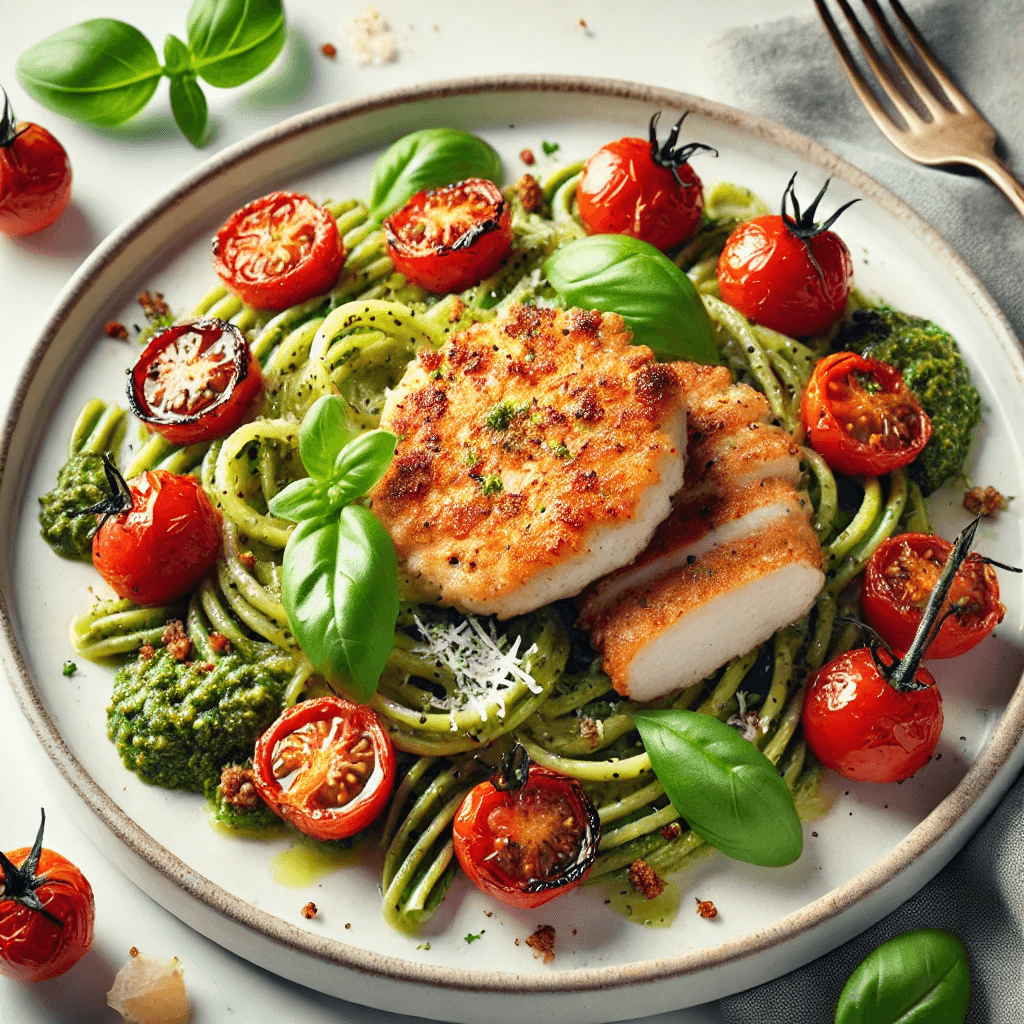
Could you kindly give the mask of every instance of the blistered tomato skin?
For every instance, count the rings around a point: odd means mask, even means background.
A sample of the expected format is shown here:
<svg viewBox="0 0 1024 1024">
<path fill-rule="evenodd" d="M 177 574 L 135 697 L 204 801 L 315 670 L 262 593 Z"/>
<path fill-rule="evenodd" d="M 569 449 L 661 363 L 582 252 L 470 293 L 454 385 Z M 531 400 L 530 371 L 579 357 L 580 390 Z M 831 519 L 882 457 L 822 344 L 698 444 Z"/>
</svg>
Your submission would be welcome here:
<svg viewBox="0 0 1024 1024">
<path fill-rule="evenodd" d="M 788 229 L 781 215 L 768 215 L 740 224 L 729 237 L 716 266 L 721 299 L 740 311 L 750 320 L 792 337 L 799 337 L 823 333 L 841 316 L 848 300 L 853 278 L 853 266 L 848 248 L 836 234 L 827 230 L 803 241 Z"/>
<path fill-rule="evenodd" d="M 216 562 L 221 549 L 221 518 L 197 480 L 193 477 L 156 470 L 146 472 L 128 482 L 132 503 L 131 510 L 109 517 L 93 538 L 92 556 L 95 567 L 119 597 L 144 605 L 169 603 L 189 591 Z"/>
<path fill-rule="evenodd" d="M 589 234 L 625 234 L 647 242 L 664 251 L 689 239 L 699 224 L 703 206 L 703 192 L 700 179 L 687 163 L 676 168 L 680 184 L 669 167 L 657 165 L 651 157 L 651 142 L 637 137 L 627 137 L 602 147 L 587 162 L 577 192 L 578 213 Z"/>
<path fill-rule="evenodd" d="M 896 782 L 909 778 L 927 763 L 935 750 L 943 725 L 942 701 L 933 676 L 924 668 L 918 669 L 916 681 L 924 684 L 922 689 L 899 692 L 879 674 L 868 648 L 859 648 L 841 655 L 820 670 L 811 682 L 803 710 L 803 728 L 807 743 L 824 766 L 851 780 L 884 783 Z"/>
<path fill-rule="evenodd" d="M 8 104 L 0 130 L 0 232 L 13 238 L 41 230 L 54 222 L 69 204 L 71 196 L 72 172 L 67 153 L 58 141 L 45 128 L 33 123 L 9 123 L 7 119 L 10 109 Z"/>
</svg>

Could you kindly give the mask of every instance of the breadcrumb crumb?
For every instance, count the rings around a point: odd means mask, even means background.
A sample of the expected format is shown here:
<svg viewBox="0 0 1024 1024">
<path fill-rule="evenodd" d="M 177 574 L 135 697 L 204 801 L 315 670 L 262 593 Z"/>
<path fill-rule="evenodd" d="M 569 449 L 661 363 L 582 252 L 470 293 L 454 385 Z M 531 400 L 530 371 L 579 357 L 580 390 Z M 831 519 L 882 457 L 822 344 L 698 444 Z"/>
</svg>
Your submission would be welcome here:
<svg viewBox="0 0 1024 1024">
<path fill-rule="evenodd" d="M 555 958 L 554 950 L 556 939 L 556 931 L 551 925 L 540 925 L 525 941 L 535 952 L 535 957 L 542 956 L 545 964 L 551 963 Z"/>
<path fill-rule="evenodd" d="M 1008 506 L 1008 499 L 992 486 L 983 487 L 977 486 L 965 492 L 963 503 L 965 509 L 975 515 L 990 516 L 999 511 L 1006 510 Z"/>
<path fill-rule="evenodd" d="M 528 148 L 524 148 L 520 152 L 519 156 L 521 161 L 528 166 L 534 165 L 536 161 L 535 155 L 532 150 Z"/>
<path fill-rule="evenodd" d="M 183 622 L 177 619 L 168 620 L 161 639 L 168 651 L 176 661 L 184 662 L 191 656 L 193 645 L 185 630 Z"/>
<path fill-rule="evenodd" d="M 716 918 L 718 913 L 717 909 L 713 902 L 709 900 L 705 900 L 695 897 L 696 903 L 696 913 L 701 917 L 705 919 L 711 920 Z"/>
<path fill-rule="evenodd" d="M 515 187 L 524 209 L 528 213 L 537 211 L 543 206 L 544 200 L 543 191 L 538 181 L 529 173 L 522 175 L 517 182 Z"/>
<path fill-rule="evenodd" d="M 664 891 L 665 883 L 648 863 L 638 857 L 630 866 L 628 872 L 628 877 L 633 888 L 647 900 L 654 899 Z"/>
<path fill-rule="evenodd" d="M 127 340 L 128 336 L 128 332 L 126 326 L 122 323 L 115 320 L 111 320 L 106 323 L 104 327 L 104 332 L 107 337 L 119 340 Z"/>
<path fill-rule="evenodd" d="M 318 910 L 316 904 L 311 901 L 303 905 L 301 912 L 303 917 L 308 920 L 312 919 L 317 916 Z"/>
</svg>

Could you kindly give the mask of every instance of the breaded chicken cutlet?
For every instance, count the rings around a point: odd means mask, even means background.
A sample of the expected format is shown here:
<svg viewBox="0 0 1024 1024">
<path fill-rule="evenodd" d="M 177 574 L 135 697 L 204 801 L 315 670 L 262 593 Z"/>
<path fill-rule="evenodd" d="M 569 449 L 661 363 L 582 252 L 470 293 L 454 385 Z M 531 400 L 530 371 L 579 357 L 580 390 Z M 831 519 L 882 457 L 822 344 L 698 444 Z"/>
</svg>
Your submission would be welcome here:
<svg viewBox="0 0 1024 1024">
<path fill-rule="evenodd" d="M 372 493 L 372 509 L 387 529 L 408 572 L 439 593 L 442 602 L 468 611 L 508 618 L 580 592 L 588 583 L 631 561 L 645 547 L 670 508 L 670 499 L 683 483 L 685 442 L 685 394 L 674 367 L 657 363 L 649 347 L 632 345 L 619 315 L 515 305 L 497 320 L 474 325 L 436 350 L 422 350 L 386 403 L 380 425 L 399 436 L 394 462 Z"/>
</svg>

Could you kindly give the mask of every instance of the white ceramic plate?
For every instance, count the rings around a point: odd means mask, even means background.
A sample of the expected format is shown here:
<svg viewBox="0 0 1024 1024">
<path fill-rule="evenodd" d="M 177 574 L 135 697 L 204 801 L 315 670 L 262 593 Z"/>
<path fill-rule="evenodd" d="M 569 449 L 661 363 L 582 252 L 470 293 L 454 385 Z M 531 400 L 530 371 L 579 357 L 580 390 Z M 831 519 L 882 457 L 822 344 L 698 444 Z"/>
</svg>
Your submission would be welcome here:
<svg viewBox="0 0 1024 1024">
<path fill-rule="evenodd" d="M 592 1024 L 701 1003 L 789 971 L 859 932 L 916 891 L 948 860 L 999 799 L 1023 761 L 1024 696 L 1015 693 L 1024 663 L 1021 647 L 1023 600 L 1019 578 L 1003 577 L 1006 619 L 994 637 L 963 659 L 938 667 L 947 716 L 938 758 L 903 786 L 832 785 L 838 797 L 830 813 L 807 828 L 805 854 L 788 869 L 762 869 L 712 855 L 681 876 L 682 910 L 670 928 L 644 928 L 609 911 L 601 887 L 589 888 L 534 912 L 518 913 L 493 904 L 459 880 L 439 913 L 419 938 L 395 934 L 380 921 L 376 867 L 364 864 L 339 869 L 302 891 L 275 882 L 272 863 L 289 842 L 245 842 L 214 832 L 206 823 L 200 798 L 146 787 L 122 767 L 104 732 L 111 669 L 82 663 L 72 680 L 60 675 L 70 651 L 66 625 L 85 605 L 96 578 L 89 566 L 57 560 L 38 536 L 36 498 L 52 486 L 76 412 L 94 394 L 119 401 L 134 348 L 101 335 L 105 320 L 138 321 L 134 297 L 143 287 L 163 291 L 175 310 L 186 310 L 212 284 L 208 237 L 225 216 L 244 201 L 282 186 L 326 197 L 365 196 L 375 153 L 408 130 L 442 123 L 478 131 L 498 148 L 511 181 L 524 169 L 517 155 L 526 146 L 540 156 L 536 173 L 588 155 L 609 139 L 644 133 L 652 111 L 664 110 L 663 125 L 690 109 L 685 135 L 716 147 L 721 156 L 694 158 L 705 184 L 726 179 L 752 187 L 774 206 L 794 169 L 808 196 L 831 174 L 828 208 L 860 195 L 842 223 L 861 289 L 942 324 L 960 339 L 985 403 L 985 421 L 969 466 L 974 479 L 1014 495 L 1024 494 L 1024 466 L 1016 439 L 1024 435 L 1023 362 L 1011 332 L 974 277 L 932 230 L 880 186 L 815 143 L 776 125 L 682 94 L 599 80 L 515 79 L 448 84 L 315 111 L 217 156 L 102 245 L 59 299 L 20 387 L 4 440 L 0 512 L 4 541 L 0 558 L 7 671 L 45 752 L 76 791 L 77 817 L 133 879 L 169 910 L 211 938 L 272 971 L 346 999 L 417 1015 L 478 1022 L 516 1020 L 532 1014 Z M 1013 508 L 982 528 L 978 549 L 1016 565 L 1022 562 L 1020 519 Z M 546 966 L 522 942 L 541 922 L 556 926 L 557 960 Z M 936 524 L 948 536 L 967 520 L 952 491 L 931 503 Z M 693 896 L 714 900 L 720 912 L 713 924 L 695 915 Z M 321 910 L 309 923 L 298 911 L 311 898 Z M 554 159 L 541 156 L 544 139 L 561 144 Z"/>
</svg>

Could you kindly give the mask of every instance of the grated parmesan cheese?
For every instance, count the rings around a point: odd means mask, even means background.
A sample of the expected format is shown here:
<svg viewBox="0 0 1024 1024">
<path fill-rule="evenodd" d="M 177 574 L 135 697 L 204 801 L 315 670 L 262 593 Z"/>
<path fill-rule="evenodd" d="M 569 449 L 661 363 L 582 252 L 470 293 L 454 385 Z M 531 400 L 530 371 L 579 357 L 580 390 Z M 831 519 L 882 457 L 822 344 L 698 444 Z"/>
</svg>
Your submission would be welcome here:
<svg viewBox="0 0 1024 1024">
<path fill-rule="evenodd" d="M 742 735 L 745 740 L 753 743 L 757 738 L 758 732 L 767 732 L 769 722 L 761 718 L 755 709 L 748 710 L 746 706 L 747 694 L 743 691 L 737 691 L 736 695 L 739 705 L 738 714 L 733 715 L 726 721 L 727 725 L 733 726 L 743 729 Z"/>
<path fill-rule="evenodd" d="M 456 678 L 456 691 L 441 698 L 432 695 L 431 706 L 451 712 L 451 731 L 457 731 L 455 716 L 456 711 L 474 711 L 484 723 L 489 717 L 489 707 L 495 706 L 498 719 L 505 718 L 505 694 L 515 684 L 525 685 L 534 695 L 543 689 L 522 665 L 523 661 L 538 649 L 535 643 L 520 655 L 521 636 L 512 643 L 497 634 L 493 622 L 489 623 L 489 630 L 485 630 L 476 616 L 469 615 L 459 623 L 440 622 L 426 623 L 414 614 L 414 621 L 424 641 L 411 652 L 429 660 L 437 667 L 446 667 Z"/>
<path fill-rule="evenodd" d="M 388 23 L 374 6 L 368 6 L 362 14 L 352 19 L 349 24 L 347 36 L 349 45 L 359 65 L 379 64 L 393 62 L 399 57 L 397 43 Z"/>
</svg>

